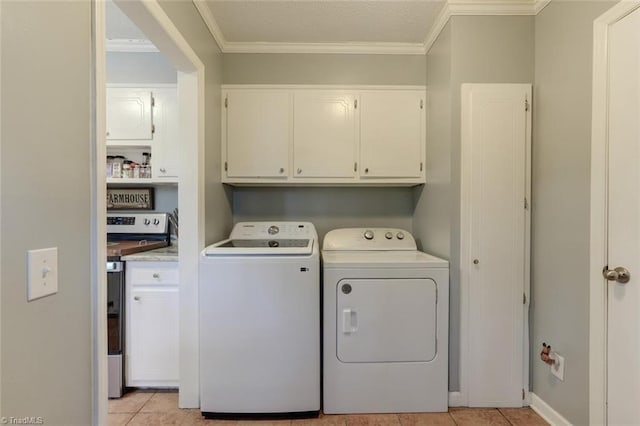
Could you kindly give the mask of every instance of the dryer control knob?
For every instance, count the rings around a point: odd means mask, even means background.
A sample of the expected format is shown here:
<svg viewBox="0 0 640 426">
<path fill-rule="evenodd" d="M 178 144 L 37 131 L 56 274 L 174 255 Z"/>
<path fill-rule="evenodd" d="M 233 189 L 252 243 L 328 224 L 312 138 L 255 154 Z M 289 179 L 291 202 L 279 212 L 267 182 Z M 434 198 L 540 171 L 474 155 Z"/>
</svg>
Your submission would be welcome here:
<svg viewBox="0 0 640 426">
<path fill-rule="evenodd" d="M 399 231 L 396 235 L 397 239 L 402 240 L 403 240 L 405 236 L 404 233 L 400 232 Z"/>
<path fill-rule="evenodd" d="M 393 234 L 391 232 L 387 232 L 385 235 L 386 240 L 387 239 L 391 239 L 393 238 Z"/>
<path fill-rule="evenodd" d="M 364 238 L 368 240 L 372 240 L 374 238 L 374 234 L 373 231 L 369 230 L 366 230 L 364 234 Z"/>
</svg>

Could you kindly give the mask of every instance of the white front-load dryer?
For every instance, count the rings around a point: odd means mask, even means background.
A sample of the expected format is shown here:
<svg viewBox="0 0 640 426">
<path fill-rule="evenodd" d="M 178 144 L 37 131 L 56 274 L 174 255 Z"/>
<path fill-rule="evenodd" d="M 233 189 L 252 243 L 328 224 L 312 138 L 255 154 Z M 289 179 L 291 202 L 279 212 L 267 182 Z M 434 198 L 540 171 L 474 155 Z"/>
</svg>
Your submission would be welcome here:
<svg viewBox="0 0 640 426">
<path fill-rule="evenodd" d="M 322 251 L 323 269 L 323 346 L 323 411 L 328 414 L 337 413 L 443 412 L 448 410 L 448 291 L 449 273 L 448 262 L 417 250 L 413 237 L 406 230 L 382 228 L 365 229 L 349 228 L 330 231 L 325 237 Z"/>
</svg>

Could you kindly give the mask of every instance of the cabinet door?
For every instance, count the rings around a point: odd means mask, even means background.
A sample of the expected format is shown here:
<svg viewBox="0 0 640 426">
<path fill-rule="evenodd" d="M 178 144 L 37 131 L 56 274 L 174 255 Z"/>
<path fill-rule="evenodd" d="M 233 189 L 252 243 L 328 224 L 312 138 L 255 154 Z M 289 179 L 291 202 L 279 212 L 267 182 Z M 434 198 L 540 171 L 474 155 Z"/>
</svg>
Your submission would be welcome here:
<svg viewBox="0 0 640 426">
<path fill-rule="evenodd" d="M 226 177 L 233 178 L 253 177 L 280 178 L 285 178 L 288 173 L 290 136 L 291 126 L 291 93 L 284 90 L 240 90 L 226 92 L 226 137 L 226 156 L 227 166 Z"/>
<path fill-rule="evenodd" d="M 177 286 L 132 286 L 130 293 L 129 308 L 127 315 L 128 330 L 130 334 L 127 339 L 127 385 L 134 386 L 172 386 L 177 385 L 179 378 L 179 295 Z"/>
<path fill-rule="evenodd" d="M 176 88 L 169 88 L 167 89 L 154 89 L 154 96 L 155 100 L 154 113 L 155 132 L 152 147 L 152 177 L 157 178 L 177 178 L 179 174 L 179 159 L 180 155 L 179 144 L 179 114 L 177 92 Z"/>
<path fill-rule="evenodd" d="M 294 101 L 294 177 L 299 178 L 351 178 L 355 176 L 358 133 L 357 118 L 354 112 L 357 97 L 353 92 L 320 90 L 296 91 Z"/>
<path fill-rule="evenodd" d="M 424 91 L 407 91 L 385 90 L 383 91 L 370 91 L 361 93 L 360 114 L 361 129 L 361 165 L 360 176 L 364 178 L 411 178 L 423 176 L 423 157 L 425 140 L 424 133 L 425 116 L 424 111 Z"/>
<path fill-rule="evenodd" d="M 107 129 L 106 140 L 151 140 L 153 136 L 152 129 L 152 95 L 150 90 L 125 88 L 108 88 L 106 92 L 106 123 Z"/>
</svg>

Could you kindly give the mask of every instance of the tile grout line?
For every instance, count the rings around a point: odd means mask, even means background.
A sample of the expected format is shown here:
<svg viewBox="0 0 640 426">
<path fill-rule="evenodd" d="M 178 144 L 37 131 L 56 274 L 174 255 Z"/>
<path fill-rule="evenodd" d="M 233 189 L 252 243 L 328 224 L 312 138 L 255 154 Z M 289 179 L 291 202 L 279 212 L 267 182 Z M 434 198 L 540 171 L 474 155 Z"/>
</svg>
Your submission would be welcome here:
<svg viewBox="0 0 640 426">
<path fill-rule="evenodd" d="M 126 426 L 130 424 L 137 415 L 138 414 L 140 413 L 142 409 L 153 397 L 153 396 L 157 394 L 154 392 L 148 400 L 143 404 L 140 407 L 133 415 L 125 425 Z"/>
</svg>

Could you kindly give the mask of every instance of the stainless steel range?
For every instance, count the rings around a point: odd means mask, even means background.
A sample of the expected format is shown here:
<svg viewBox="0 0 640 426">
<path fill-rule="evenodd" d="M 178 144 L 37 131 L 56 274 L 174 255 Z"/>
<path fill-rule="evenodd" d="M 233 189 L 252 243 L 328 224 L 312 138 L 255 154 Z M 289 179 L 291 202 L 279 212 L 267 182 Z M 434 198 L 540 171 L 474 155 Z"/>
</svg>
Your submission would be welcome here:
<svg viewBox="0 0 640 426">
<path fill-rule="evenodd" d="M 109 398 L 120 398 L 124 392 L 124 358 L 125 351 L 124 344 L 125 340 L 124 336 L 126 315 L 124 299 L 125 291 L 125 263 L 120 257 L 167 246 L 169 241 L 168 217 L 166 213 L 107 213 L 107 281 L 108 303 L 107 307 L 108 341 Z"/>
</svg>

